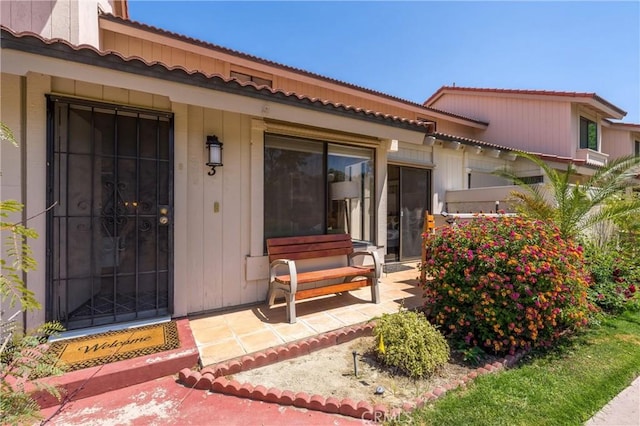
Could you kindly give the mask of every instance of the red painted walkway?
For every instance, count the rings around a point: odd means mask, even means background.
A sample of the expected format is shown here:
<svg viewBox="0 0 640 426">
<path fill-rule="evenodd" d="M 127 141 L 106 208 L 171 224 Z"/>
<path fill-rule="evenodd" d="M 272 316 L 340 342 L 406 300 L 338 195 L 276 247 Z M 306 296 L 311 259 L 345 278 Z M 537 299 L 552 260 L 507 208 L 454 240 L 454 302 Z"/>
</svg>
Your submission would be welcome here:
<svg viewBox="0 0 640 426">
<path fill-rule="evenodd" d="M 289 406 L 286 407 L 262 402 L 222 395 L 200 390 L 186 388 L 175 381 L 176 377 L 164 377 L 159 379 L 71 402 L 62 408 L 55 406 L 42 410 L 46 425 L 83 426 L 103 426 L 129 425 L 133 426 L 174 425 L 268 425 L 363 425 L 372 423 L 367 421 L 309 410 L 304 410 Z"/>
</svg>

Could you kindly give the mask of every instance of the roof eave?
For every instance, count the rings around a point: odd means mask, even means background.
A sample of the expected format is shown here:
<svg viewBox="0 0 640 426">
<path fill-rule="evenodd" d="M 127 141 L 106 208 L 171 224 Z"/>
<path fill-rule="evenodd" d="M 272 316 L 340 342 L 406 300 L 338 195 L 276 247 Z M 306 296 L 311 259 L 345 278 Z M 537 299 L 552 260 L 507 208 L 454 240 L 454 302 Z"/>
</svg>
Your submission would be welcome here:
<svg viewBox="0 0 640 426">
<path fill-rule="evenodd" d="M 586 104 L 602 113 L 606 118 L 621 119 L 628 113 L 620 108 L 594 93 L 561 92 L 555 91 L 533 90 L 501 89 L 491 89 L 483 88 L 442 86 L 431 96 L 424 103 L 425 107 L 430 107 L 441 98 L 448 94 L 459 94 L 475 96 L 491 96 L 548 100 L 581 104 Z"/>
<path fill-rule="evenodd" d="M 206 75 L 200 72 L 190 72 L 180 67 L 169 68 L 163 64 L 146 62 L 140 58 L 125 58 L 117 53 L 100 51 L 90 46 L 75 47 L 64 40 L 55 40 L 48 43 L 37 34 L 19 35 L 1 26 L 0 45 L 2 49 L 11 49 L 33 54 L 120 71 L 133 73 L 146 76 L 234 94 L 276 102 L 357 119 L 407 130 L 427 133 L 433 130 L 433 122 L 418 121 L 383 114 L 351 107 L 347 105 L 335 104 L 321 100 L 273 90 L 265 86 L 257 86 L 253 83 L 243 83 L 234 78 L 228 79 L 218 75 Z"/>
<path fill-rule="evenodd" d="M 384 99 L 424 110 L 423 115 L 430 115 L 448 120 L 474 128 L 485 129 L 489 126 L 486 122 L 446 111 L 433 108 L 388 94 L 356 85 L 276 62 L 207 42 L 128 19 L 123 19 L 116 15 L 103 13 L 99 15 L 101 26 L 114 31 L 116 27 L 149 32 L 161 37 L 166 37 L 186 43 L 198 45 L 203 48 L 210 49 L 225 55 L 230 55 L 245 60 L 320 80 Z M 110 23 L 105 26 L 102 21 Z"/>
</svg>

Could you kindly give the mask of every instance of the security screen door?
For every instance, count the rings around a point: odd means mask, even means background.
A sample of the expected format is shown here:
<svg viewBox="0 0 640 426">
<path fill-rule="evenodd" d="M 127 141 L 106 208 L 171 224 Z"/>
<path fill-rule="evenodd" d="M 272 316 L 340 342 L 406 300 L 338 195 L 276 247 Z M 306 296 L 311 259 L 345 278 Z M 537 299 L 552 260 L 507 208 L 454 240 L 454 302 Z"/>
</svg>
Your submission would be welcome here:
<svg viewBox="0 0 640 426">
<path fill-rule="evenodd" d="M 48 161 L 48 203 L 52 208 L 48 211 L 47 234 L 47 319 L 61 321 L 68 330 L 159 316 L 170 313 L 172 294 L 172 208 L 173 200 L 172 181 L 172 114 L 93 103 L 49 96 Z"/>
</svg>

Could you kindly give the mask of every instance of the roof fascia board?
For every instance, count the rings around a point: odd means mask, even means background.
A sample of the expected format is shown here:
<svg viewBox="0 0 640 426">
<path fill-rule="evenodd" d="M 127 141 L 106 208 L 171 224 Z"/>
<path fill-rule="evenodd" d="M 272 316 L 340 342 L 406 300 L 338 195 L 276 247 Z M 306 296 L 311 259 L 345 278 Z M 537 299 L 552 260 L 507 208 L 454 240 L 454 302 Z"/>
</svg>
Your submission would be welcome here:
<svg viewBox="0 0 640 426">
<path fill-rule="evenodd" d="M 258 117 L 262 117 L 291 122 L 291 117 L 295 117 L 295 123 L 309 126 L 322 127 L 348 133 L 361 134 L 382 139 L 398 139 L 417 144 L 422 143 L 424 132 L 375 123 L 365 123 L 360 119 L 326 111 L 320 111 L 316 108 L 305 108 L 304 104 L 289 104 L 259 97 L 247 96 L 244 90 L 233 93 L 214 89 L 205 90 L 200 86 L 137 74 L 86 64 L 80 64 L 70 68 L 67 60 L 8 49 L 2 49 L 3 63 L 3 72 L 20 75 L 33 72 L 95 84 L 151 93 L 167 97 L 173 102 L 228 111 Z"/>
<path fill-rule="evenodd" d="M 605 104 L 593 98 L 578 98 L 575 102 L 583 103 L 587 104 L 596 109 L 604 113 L 609 118 L 617 119 L 621 119 L 627 114 L 620 114 L 619 112 Z"/>
<path fill-rule="evenodd" d="M 416 107 L 409 107 L 413 110 L 422 116 L 429 119 L 438 120 L 446 120 L 446 121 L 466 126 L 472 128 L 484 130 L 488 129 L 489 123 L 477 121 L 471 121 L 460 116 L 454 116 L 444 113 L 440 113 L 431 109 L 424 109 Z M 406 108 L 406 104 L 402 106 Z"/>
<path fill-rule="evenodd" d="M 270 101 L 290 104 L 299 107 L 314 109 L 341 116 L 348 116 L 365 121 L 425 133 L 428 129 L 405 118 L 373 113 L 341 105 L 324 102 L 279 91 L 273 92 L 267 88 L 260 89 L 250 84 L 244 84 L 235 80 L 229 81 L 218 75 L 209 76 L 197 71 L 190 72 L 181 67 L 167 68 L 164 64 L 158 63 L 149 64 L 138 58 L 125 59 L 119 54 L 99 52 L 92 48 L 76 48 L 61 42 L 45 43 L 37 36 L 15 36 L 8 32 L 9 36 L 0 38 L 1 47 L 65 60 L 80 63 L 153 77 L 165 80 L 175 81 L 210 89 L 239 94 L 243 96 L 260 98 Z"/>
<path fill-rule="evenodd" d="M 161 34 L 156 33 L 143 29 L 105 19 L 103 15 L 99 15 L 99 22 L 100 29 L 111 31 L 115 33 L 138 38 L 145 40 L 149 40 L 149 35 L 159 43 L 167 46 L 197 54 L 232 63 L 239 66 L 269 73 L 272 73 L 272 69 L 266 65 L 224 52 L 191 43 Z M 214 55 L 210 54 L 213 50 L 217 53 Z M 147 60 L 149 58 L 141 58 Z"/>
<path fill-rule="evenodd" d="M 192 42 L 177 39 L 166 34 L 162 34 L 138 27 L 133 22 L 116 22 L 103 15 L 99 15 L 99 28 L 117 33 L 148 40 L 150 35 L 165 45 L 228 62 L 232 64 L 263 72 L 277 75 L 284 78 L 294 79 L 303 83 L 318 85 L 340 91 L 346 94 L 362 97 L 372 101 L 383 102 L 394 107 L 405 108 L 430 118 L 446 120 L 455 123 L 478 129 L 486 129 L 488 124 L 460 116 L 454 116 L 415 104 L 399 101 L 329 81 L 300 73 L 273 65 L 266 64 L 216 49 L 212 47 L 200 46 Z M 211 54 L 212 50 L 216 52 L 215 56 Z"/>
<path fill-rule="evenodd" d="M 443 97 L 445 93 L 441 90 L 438 90 L 438 91 L 430 96 L 423 104 L 427 107 L 432 107 L 437 101 Z"/>
<path fill-rule="evenodd" d="M 121 17 L 125 19 L 129 18 L 128 8 L 128 4 L 127 0 L 114 0 L 113 5 L 114 11 L 114 15 L 120 16 Z"/>
<path fill-rule="evenodd" d="M 617 110 L 612 107 L 609 103 L 600 101 L 599 97 L 595 96 L 574 96 L 551 94 L 546 94 L 498 92 L 496 91 L 443 89 L 435 98 L 429 101 L 429 105 L 433 104 L 437 100 L 448 94 L 453 95 L 474 96 L 479 97 L 496 97 L 516 99 L 524 99 L 540 101 L 563 102 L 567 103 L 584 104 L 588 105 L 605 114 L 610 118 L 617 119 L 622 119 L 627 113 L 622 114 Z"/>
<path fill-rule="evenodd" d="M 613 129 L 621 130 L 636 131 L 640 131 L 640 124 L 638 123 L 633 123 L 617 122 L 611 121 L 608 119 L 604 119 L 602 123 L 603 126 L 612 128 Z"/>
</svg>

